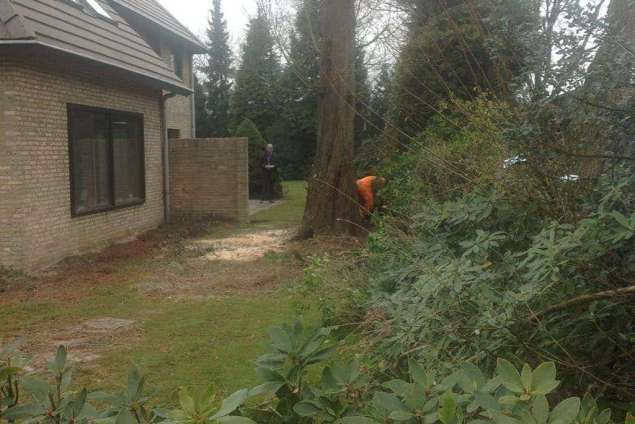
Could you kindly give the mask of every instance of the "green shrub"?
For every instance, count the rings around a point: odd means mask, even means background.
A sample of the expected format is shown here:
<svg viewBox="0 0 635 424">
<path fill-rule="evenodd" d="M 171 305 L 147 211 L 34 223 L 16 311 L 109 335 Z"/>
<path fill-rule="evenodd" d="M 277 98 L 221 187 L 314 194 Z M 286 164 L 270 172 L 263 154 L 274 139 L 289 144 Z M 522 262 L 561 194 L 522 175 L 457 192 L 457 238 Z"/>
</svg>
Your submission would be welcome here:
<svg viewBox="0 0 635 424">
<path fill-rule="evenodd" d="M 26 372 L 24 368 L 26 362 L 19 353 L 16 345 L 10 345 L 0 350 L 0 422 L 14 422 L 60 424 L 86 424 L 90 423 L 111 424 L 201 424 L 205 423 L 248 424 L 255 422 L 237 414 L 237 410 L 243 406 L 248 394 L 247 390 L 239 391 L 223 401 L 220 409 L 216 409 L 213 394 L 208 391 L 199 396 L 192 396 L 188 390 L 182 388 L 179 395 L 181 408 L 173 411 L 150 407 L 151 397 L 145 383 L 145 379 L 135 367 L 129 372 L 126 389 L 118 393 L 90 392 L 86 389 L 75 391 L 71 389 L 73 366 L 68 359 L 66 350 L 62 345 L 48 366 L 50 378 L 44 379 Z"/>
<path fill-rule="evenodd" d="M 267 143 L 259 130 L 252 120 L 244 119 L 235 132 L 233 136 L 240 137 L 245 137 L 249 139 L 249 183 L 250 197 L 256 198 L 262 195 L 264 186 L 263 181 L 263 166 L 262 161 L 264 156 Z M 282 197 L 282 185 L 279 170 L 276 170 L 274 182 L 274 193 L 277 198 Z"/>
<path fill-rule="evenodd" d="M 477 192 L 444 202 L 429 201 L 411 206 L 408 223 L 399 217 L 384 217 L 377 233 L 371 236 L 369 267 L 363 271 L 372 283 L 368 308 L 383 310 L 383 318 L 372 323 L 378 342 L 377 356 L 388 359 L 392 367 L 398 368 L 405 356 L 414 355 L 431 369 L 446 371 L 465 361 L 472 361 L 490 370 L 497 356 L 517 357 L 534 363 L 544 358 L 557 358 L 563 363 L 562 371 L 570 386 L 586 387 L 593 385 L 617 402 L 634 401 L 628 369 L 635 367 L 632 353 L 635 349 L 635 305 L 627 296 L 635 281 L 635 187 L 632 177 L 614 182 L 608 179 L 586 200 L 586 217 L 576 222 L 544 221 L 526 202 L 503 191 Z"/>
<path fill-rule="evenodd" d="M 329 338 L 330 330 L 325 328 L 312 331 L 297 323 L 292 326 L 284 326 L 272 329 L 268 353 L 258 360 L 259 373 L 264 380 L 263 384 L 251 390 L 250 395 L 262 401 L 251 410 L 259 422 L 278 423 L 327 423 L 358 424 L 383 423 L 462 424 L 607 424 L 612 423 L 612 411 L 607 408 L 600 408 L 598 403 L 588 392 L 583 398 L 561 396 L 566 390 L 556 378 L 556 366 L 554 362 L 543 362 L 534 369 L 525 363 L 519 371 L 509 360 L 497 359 L 495 375 L 491 378 L 474 364 L 466 362 L 445 373 L 430 372 L 419 362 L 409 359 L 402 378 L 372 374 L 356 360 L 344 361 L 334 356 L 334 344 Z M 311 368 L 322 368 L 321 377 L 309 378 Z M 626 423 L 631 424 L 634 418 L 626 413 Z"/>
</svg>

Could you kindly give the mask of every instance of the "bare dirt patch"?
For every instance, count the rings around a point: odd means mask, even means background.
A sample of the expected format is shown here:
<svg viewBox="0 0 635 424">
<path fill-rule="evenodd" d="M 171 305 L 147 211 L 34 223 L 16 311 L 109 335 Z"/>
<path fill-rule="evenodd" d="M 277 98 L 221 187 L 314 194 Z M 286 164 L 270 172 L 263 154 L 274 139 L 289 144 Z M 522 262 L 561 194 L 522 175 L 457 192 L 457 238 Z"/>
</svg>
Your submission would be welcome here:
<svg viewBox="0 0 635 424">
<path fill-rule="evenodd" d="M 186 242 L 186 257 L 163 264 L 161 272 L 154 272 L 150 278 L 136 285 L 142 292 L 148 295 L 177 300 L 209 298 L 239 294 L 248 295 L 270 292 L 302 275 L 302 263 L 292 256 L 285 255 L 293 233 L 288 230 L 271 230 L 246 233 L 219 239 L 203 237 Z"/>
<path fill-rule="evenodd" d="M 127 344 L 138 337 L 133 320 L 108 317 L 102 317 L 85 321 L 79 324 L 55 332 L 54 336 L 33 334 L 24 343 L 24 353 L 31 358 L 30 369 L 39 371 L 44 370 L 59 346 L 65 346 L 69 352 L 69 359 L 74 362 L 85 364 L 98 360 L 106 352 L 115 348 L 122 339 Z"/>
</svg>

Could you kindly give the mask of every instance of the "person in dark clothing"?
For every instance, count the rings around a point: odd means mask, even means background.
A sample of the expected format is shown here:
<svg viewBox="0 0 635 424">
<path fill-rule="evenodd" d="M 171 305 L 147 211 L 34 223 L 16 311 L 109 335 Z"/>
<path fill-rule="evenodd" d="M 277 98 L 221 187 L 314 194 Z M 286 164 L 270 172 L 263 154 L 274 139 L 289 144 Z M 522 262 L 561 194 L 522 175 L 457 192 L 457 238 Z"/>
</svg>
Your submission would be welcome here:
<svg viewBox="0 0 635 424">
<path fill-rule="evenodd" d="M 265 200 L 274 201 L 274 188 L 275 174 L 277 166 L 274 161 L 273 152 L 274 149 L 272 144 L 268 144 L 266 148 L 262 166 L 263 178 L 263 199 Z"/>
</svg>

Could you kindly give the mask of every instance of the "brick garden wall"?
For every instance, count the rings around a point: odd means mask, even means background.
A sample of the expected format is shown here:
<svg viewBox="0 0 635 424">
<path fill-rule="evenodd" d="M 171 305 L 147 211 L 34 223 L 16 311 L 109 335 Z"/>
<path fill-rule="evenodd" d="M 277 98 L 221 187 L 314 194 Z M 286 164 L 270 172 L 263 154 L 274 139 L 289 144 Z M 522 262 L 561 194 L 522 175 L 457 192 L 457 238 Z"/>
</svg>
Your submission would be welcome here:
<svg viewBox="0 0 635 424">
<path fill-rule="evenodd" d="M 171 140 L 170 145 L 170 185 L 172 211 L 176 215 L 209 215 L 244 222 L 248 220 L 248 139 L 240 138 L 220 139 Z"/>
<path fill-rule="evenodd" d="M 3 118 L 0 123 L 0 151 L 2 159 L 0 165 L 0 264 L 26 269 L 42 268 L 70 255 L 83 253 L 135 235 L 158 226 L 163 222 L 163 200 L 160 105 L 161 90 L 144 86 L 119 73 L 110 75 L 108 69 L 59 54 L 23 50 L 0 50 L 0 98 Z M 71 218 L 69 171 L 67 103 L 143 113 L 145 126 L 146 200 L 144 205 L 77 218 Z"/>
</svg>

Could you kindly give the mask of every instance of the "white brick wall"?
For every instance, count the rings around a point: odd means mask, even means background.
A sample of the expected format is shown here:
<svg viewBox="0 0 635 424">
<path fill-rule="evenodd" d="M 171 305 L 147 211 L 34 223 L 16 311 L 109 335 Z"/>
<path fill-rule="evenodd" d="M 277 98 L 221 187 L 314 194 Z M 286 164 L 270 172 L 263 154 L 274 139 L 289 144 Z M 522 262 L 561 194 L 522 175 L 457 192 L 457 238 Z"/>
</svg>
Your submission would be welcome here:
<svg viewBox="0 0 635 424">
<path fill-rule="evenodd" d="M 160 105 L 161 90 L 132 83 L 120 73 L 111 74 L 106 68 L 92 65 L 69 56 L 38 54 L 35 61 L 33 52 L 12 50 L 10 54 L 0 50 L 0 88 L 4 122 L 4 158 L 9 158 L 9 168 L 0 160 L 0 248 L 0 263 L 26 269 L 44 267 L 70 255 L 82 253 L 158 226 L 163 221 L 163 198 Z M 69 173 L 67 103 L 72 103 L 140 113 L 144 114 L 146 165 L 146 201 L 144 205 L 77 218 L 71 218 Z"/>
</svg>

